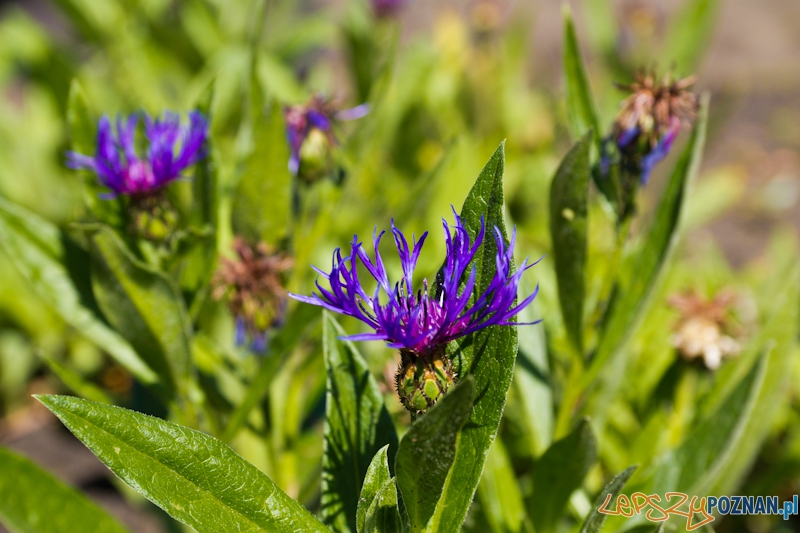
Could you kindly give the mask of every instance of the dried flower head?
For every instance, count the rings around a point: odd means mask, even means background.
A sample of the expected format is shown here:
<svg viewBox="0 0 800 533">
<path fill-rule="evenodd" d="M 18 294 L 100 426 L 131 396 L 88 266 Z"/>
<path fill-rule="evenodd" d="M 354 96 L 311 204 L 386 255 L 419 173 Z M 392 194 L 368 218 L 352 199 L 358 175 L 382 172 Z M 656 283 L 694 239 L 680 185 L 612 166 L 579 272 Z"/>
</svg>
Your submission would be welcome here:
<svg viewBox="0 0 800 533">
<path fill-rule="evenodd" d="M 701 358 L 706 367 L 711 370 L 717 369 L 725 357 L 738 353 L 740 346 L 731 335 L 733 324 L 730 314 L 730 308 L 735 298 L 731 291 L 722 291 L 709 301 L 695 292 L 672 295 L 667 302 L 679 312 L 680 316 L 674 327 L 673 343 L 683 357 L 689 360 Z"/>
<path fill-rule="evenodd" d="M 280 324 L 283 318 L 287 297 L 283 277 L 293 264 L 291 257 L 282 253 L 273 253 L 265 243 L 260 243 L 254 248 L 247 244 L 242 238 L 237 236 L 234 241 L 233 247 L 237 255 L 236 259 L 221 258 L 219 267 L 212 280 L 214 299 L 226 298 L 231 312 L 236 318 L 236 344 L 242 346 L 249 340 L 252 350 L 260 354 L 266 350 L 267 330 Z"/>
<path fill-rule="evenodd" d="M 167 112 L 162 119 L 153 119 L 144 112 L 145 134 L 148 145 L 145 155 L 141 158 L 136 148 L 136 132 L 140 116 L 138 112 L 124 120 L 118 116 L 116 123 L 116 135 L 108 117 L 104 115 L 99 121 L 95 157 L 68 151 L 67 164 L 70 168 L 91 170 L 96 173 L 99 181 L 112 191 L 102 197 L 114 198 L 120 195 L 140 198 L 153 195 L 166 185 L 179 177 L 184 170 L 201 159 L 205 154 L 204 149 L 208 131 L 208 121 L 199 111 L 189 112 L 189 123 L 181 125 L 179 114 Z"/>
<path fill-rule="evenodd" d="M 365 116 L 369 111 L 369 106 L 365 104 L 349 109 L 339 110 L 329 101 L 315 94 L 307 104 L 289 106 L 284 109 L 287 138 L 290 149 L 289 169 L 292 174 L 308 180 L 312 180 L 327 172 L 331 166 L 330 156 L 332 147 L 336 145 L 336 139 L 333 132 L 333 120 L 353 120 Z"/>
<path fill-rule="evenodd" d="M 385 232 L 373 236 L 374 260 L 370 258 L 358 238 L 354 236 L 349 256 L 343 257 L 338 247 L 334 252 L 330 274 L 314 268 L 328 282 L 330 290 L 317 283 L 319 294 L 308 296 L 289 294 L 295 299 L 361 320 L 373 329 L 372 333 L 352 335 L 348 339 L 357 341 L 382 340 L 390 347 L 400 349 L 402 360 L 396 379 L 399 396 L 410 411 L 423 411 L 435 403 L 455 382 L 454 370 L 444 350 L 449 342 L 490 326 L 517 325 L 514 316 L 534 300 L 539 289 L 516 305 L 519 279 L 530 266 L 524 260 L 516 274 L 511 272 L 515 233 L 507 247 L 500 229 L 493 228 L 498 252 L 495 259 L 496 271 L 486 290 L 481 294 L 475 294 L 476 271 L 472 261 L 484 240 L 484 224 L 473 243 L 460 217 L 454 213 L 456 223 L 452 233 L 449 224 L 443 220 L 447 257 L 433 287 L 423 280 L 421 289 L 413 284 L 414 272 L 427 232 L 417 241 L 413 238 L 410 246 L 405 236 L 392 224 L 392 232 L 404 274 L 399 282 L 390 283 L 378 246 Z M 368 292 L 358 275 L 359 262 L 377 283 L 375 290 Z"/>
<path fill-rule="evenodd" d="M 646 183 L 656 164 L 666 157 L 683 123 L 691 123 L 696 117 L 698 106 L 697 96 L 688 90 L 695 82 L 694 76 L 672 81 L 670 74 L 658 82 L 654 73 L 641 71 L 635 74 L 635 81 L 629 85 L 619 85 L 621 89 L 633 93 L 624 100 L 613 125 L 612 132 L 606 143 L 613 142 L 621 154 L 622 162 L 628 171 L 639 175 L 642 183 Z"/>
</svg>

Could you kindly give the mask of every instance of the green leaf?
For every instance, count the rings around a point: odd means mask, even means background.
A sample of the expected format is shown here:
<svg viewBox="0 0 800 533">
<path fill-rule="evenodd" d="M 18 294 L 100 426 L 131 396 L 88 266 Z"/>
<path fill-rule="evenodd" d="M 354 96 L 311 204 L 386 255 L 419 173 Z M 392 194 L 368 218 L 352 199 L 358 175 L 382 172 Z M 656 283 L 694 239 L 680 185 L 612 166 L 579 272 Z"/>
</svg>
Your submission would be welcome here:
<svg viewBox="0 0 800 533">
<path fill-rule="evenodd" d="M 323 522 L 336 532 L 356 531 L 356 517 L 360 491 L 371 460 L 379 450 L 388 444 L 392 456 L 397 450 L 397 438 L 393 422 L 384 404 L 383 396 L 366 363 L 352 342 L 338 340 L 346 334 L 330 313 L 323 312 L 323 342 L 327 381 L 321 512 Z"/>
<path fill-rule="evenodd" d="M 182 389 L 186 384 L 190 370 L 190 333 L 187 315 L 184 304 L 177 288 L 167 277 L 135 259 L 120 239 L 110 228 L 102 227 L 92 235 L 92 287 L 99 305 L 111 325 L 124 336 L 136 350 L 159 375 L 164 386 Z"/>
<path fill-rule="evenodd" d="M 530 453 L 535 457 L 541 455 L 552 442 L 554 427 L 553 397 L 549 382 L 550 376 L 545 328 L 541 327 L 523 327 L 518 329 L 519 341 L 519 349 L 512 386 L 520 401 L 522 418 L 529 441 Z M 518 320 L 523 323 L 532 322 L 539 318 L 537 302 L 533 303 L 521 311 Z M 524 278 L 520 281 L 520 295 L 526 295 L 532 292 L 531 282 Z"/>
<path fill-rule="evenodd" d="M 389 469 L 388 454 L 389 444 L 379 450 L 373 458 L 367 470 L 360 493 L 356 516 L 357 533 L 363 533 L 365 530 L 365 524 L 369 510 L 377 494 L 391 478 L 391 474 Z"/>
<path fill-rule="evenodd" d="M 152 385 L 158 381 L 158 377 L 125 340 L 98 318 L 75 285 L 66 266 L 68 260 L 65 236 L 54 226 L 36 215 L 0 197 L 0 244 L 19 271 L 30 283 L 37 294 L 67 323 L 88 339 L 109 353 L 112 358 L 143 383 Z"/>
<path fill-rule="evenodd" d="M 636 465 L 628 468 L 617 476 L 604 487 L 596 500 L 592 510 L 584 522 L 581 529 L 581 533 L 599 533 L 606 519 L 607 515 L 600 513 L 599 510 L 603 505 L 608 495 L 611 495 L 611 500 L 614 501 L 627 482 L 637 469 Z"/>
<path fill-rule="evenodd" d="M 401 441 L 396 459 L 396 471 L 397 483 L 406 511 L 411 532 L 423 531 L 427 524 L 429 530 L 438 531 L 431 519 L 438 506 L 447 505 L 447 500 L 441 497 L 447 481 L 453 474 L 454 459 L 457 452 L 457 442 L 461 433 L 459 446 L 463 445 L 462 427 L 469 416 L 475 394 L 475 380 L 470 376 L 461 381 L 419 419 L 414 423 Z"/>
<path fill-rule="evenodd" d="M 236 188 L 233 199 L 232 220 L 234 232 L 241 235 L 250 242 L 263 241 L 271 245 L 277 245 L 286 238 L 291 227 L 292 185 L 292 177 L 288 169 L 289 151 L 285 136 L 284 125 L 279 106 L 276 104 L 271 106 L 266 117 L 260 113 L 255 127 L 254 150 L 245 163 L 245 169 Z"/>
<path fill-rule="evenodd" d="M 364 533 L 399 533 L 403 531 L 402 526 L 402 521 L 398 510 L 397 487 L 395 478 L 391 478 L 383 485 L 375 496 L 367 512 L 364 529 Z"/>
<path fill-rule="evenodd" d="M 84 91 L 77 79 L 72 79 L 70 86 L 70 90 L 68 98 L 67 123 L 71 146 L 73 150 L 83 154 L 90 155 L 95 154 L 95 133 L 96 123 L 92 118 L 86 100 L 86 96 Z"/>
<path fill-rule="evenodd" d="M 477 494 L 487 519 L 493 531 L 512 532 L 520 531 L 525 514 L 525 508 L 522 495 L 519 488 L 514 470 L 503 443 L 501 439 L 496 439 L 490 449 Z"/>
<path fill-rule="evenodd" d="M 679 12 L 672 18 L 666 32 L 664 52 L 662 56 L 662 64 L 675 66 L 680 73 L 690 74 L 697 68 L 708 43 L 713 35 L 714 26 L 717 19 L 719 1 L 715 0 L 690 0 L 683 3 Z"/>
<path fill-rule="evenodd" d="M 563 9 L 564 23 L 563 63 L 567 117 L 573 139 L 577 139 L 585 135 L 589 130 L 593 130 L 595 139 L 599 140 L 601 133 L 598 116 L 583 62 L 571 12 L 567 5 Z"/>
<path fill-rule="evenodd" d="M 120 478 L 176 519 L 195 529 L 199 533 L 268 532 L 272 533 L 306 531 L 326 532 L 326 528 L 298 503 L 286 495 L 269 478 L 223 443 L 201 432 L 125 409 L 65 396 L 36 396 L 40 401 L 62 420 L 65 426 Z"/>
<path fill-rule="evenodd" d="M 96 129 L 97 123 L 90 113 L 85 92 L 77 79 L 72 79 L 68 98 L 67 121 L 71 149 L 77 153 L 92 156 L 96 153 Z M 109 190 L 101 184 L 94 173 L 85 170 L 77 171 L 84 181 L 83 196 L 84 201 L 91 215 L 98 220 L 114 225 L 120 223 L 119 203 L 115 201 L 103 200 L 99 196 Z"/>
<path fill-rule="evenodd" d="M 320 315 L 318 307 L 306 305 L 298 305 L 290 313 L 282 327 L 271 341 L 269 347 L 270 355 L 262 360 L 260 368 L 250 384 L 244 398 L 231 415 L 228 423 L 222 435 L 222 440 L 228 442 L 234 437 L 244 424 L 252 411 L 264 398 L 277 371 L 294 348 L 298 340 L 306 328 L 316 323 Z"/>
<path fill-rule="evenodd" d="M 581 486 L 586 475 L 595 462 L 597 453 L 595 440 L 588 419 L 583 419 L 570 434 L 558 441 L 554 442 L 538 461 L 533 480 L 534 486 L 529 508 L 534 527 L 537 533 L 548 533 L 555 530 L 572 493 Z"/>
<path fill-rule="evenodd" d="M 100 388 L 94 384 L 86 380 L 80 375 L 61 363 L 49 357 L 42 357 L 48 367 L 71 391 L 84 398 L 101 403 L 108 404 L 113 404 L 112 399 Z"/>
<path fill-rule="evenodd" d="M 476 491 L 490 446 L 496 436 L 513 374 L 517 350 L 517 335 L 515 327 L 497 326 L 481 330 L 463 339 L 455 352 L 451 354 L 460 376 L 474 375 L 477 399 L 461 435 L 451 475 L 447 478 L 442 495 L 442 504 L 438 506 L 429 527 L 437 531 L 459 531 Z M 482 217 L 485 222 L 486 234 L 484 241 L 473 262 L 476 269 L 476 281 L 473 296 L 482 294 L 488 286 L 495 272 L 497 245 L 491 234 L 496 226 L 508 244 L 504 220 L 503 178 L 504 168 L 504 144 L 501 144 L 484 167 L 466 198 L 461 211 L 463 224 L 473 239 L 479 233 Z"/>
<path fill-rule="evenodd" d="M 690 140 L 674 169 L 650 227 L 642 239 L 643 246 L 632 258 L 625 272 L 631 272 L 629 283 L 622 279 L 621 293 L 614 305 L 589 369 L 581 379 L 584 388 L 592 383 L 612 355 L 619 352 L 642 315 L 645 304 L 677 240 L 679 226 L 682 216 L 685 199 L 699 167 L 705 142 L 708 104 L 707 94 L 702 99 L 697 121 Z"/>
<path fill-rule="evenodd" d="M 559 298 L 564 322 L 568 335 L 579 354 L 583 354 L 583 309 L 585 290 L 584 272 L 586 267 L 587 251 L 587 208 L 590 172 L 589 158 L 592 140 L 591 129 L 572 148 L 563 159 L 553 179 L 550 190 L 550 228 L 558 285 Z"/>
<path fill-rule="evenodd" d="M 95 533 L 126 533 L 126 529 L 99 507 L 78 491 L 68 486 L 28 459 L 0 447 L 0 521 L 14 533 L 73 533 L 77 531 L 89 531 Z"/>
</svg>

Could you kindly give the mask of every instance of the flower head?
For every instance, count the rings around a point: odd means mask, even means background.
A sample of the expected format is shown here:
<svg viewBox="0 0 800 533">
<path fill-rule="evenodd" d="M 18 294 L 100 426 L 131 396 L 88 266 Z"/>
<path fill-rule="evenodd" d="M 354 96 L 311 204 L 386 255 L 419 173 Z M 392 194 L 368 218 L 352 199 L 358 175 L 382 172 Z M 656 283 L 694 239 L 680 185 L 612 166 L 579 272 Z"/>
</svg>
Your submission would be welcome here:
<svg viewBox="0 0 800 533">
<path fill-rule="evenodd" d="M 136 151 L 136 132 L 140 114 L 134 114 L 124 120 L 118 116 L 116 123 L 116 135 L 108 117 L 104 115 L 98 123 L 97 145 L 94 157 L 69 151 L 67 155 L 67 164 L 70 168 L 91 170 L 95 172 L 100 182 L 112 191 L 104 197 L 113 198 L 119 196 L 142 197 L 151 195 L 180 176 L 181 172 L 202 158 L 208 129 L 208 121 L 199 111 L 189 112 L 189 123 L 181 125 L 179 115 L 167 112 L 162 119 L 153 119 L 143 112 L 148 148 L 143 158 Z"/>
<path fill-rule="evenodd" d="M 296 176 L 301 175 L 310 180 L 315 178 L 329 168 L 330 149 L 337 143 L 333 131 L 333 120 L 353 120 L 365 116 L 369 111 L 369 106 L 365 104 L 352 108 L 337 111 L 331 103 L 316 94 L 307 104 L 289 106 L 284 109 L 287 139 L 290 149 L 289 171 Z"/>
<path fill-rule="evenodd" d="M 350 336 L 350 341 L 383 340 L 391 347 L 411 351 L 419 355 L 431 353 L 453 340 L 493 325 L 518 325 L 512 318 L 536 297 L 536 292 L 515 306 L 519 281 L 523 272 L 532 266 L 525 261 L 516 273 L 511 273 L 514 234 L 510 246 L 506 246 L 501 232 L 495 227 L 494 237 L 497 244 L 496 271 L 487 289 L 475 298 L 476 270 L 469 267 L 484 239 L 484 224 L 473 243 L 459 216 L 455 215 L 456 224 L 452 235 L 448 223 L 443 220 L 447 252 L 444 267 L 433 288 L 423 279 L 422 290 L 415 290 L 413 282 L 414 272 L 427 232 L 417 241 L 413 238 L 410 247 L 405 235 L 392 224 L 392 231 L 402 266 L 403 276 L 399 282 L 391 284 L 378 248 L 385 231 L 373 237 L 374 260 L 370 258 L 356 235 L 352 243 L 350 254 L 343 258 L 338 247 L 334 253 L 331 273 L 315 270 L 330 283 L 330 291 L 316 283 L 321 295 L 304 296 L 291 294 L 292 298 L 359 319 L 371 327 L 375 332 Z M 378 283 L 371 297 L 366 291 L 360 280 L 357 270 L 359 261 Z M 385 303 L 380 301 L 381 291 L 386 295 Z M 460 286 L 466 275 L 465 284 Z"/>
<path fill-rule="evenodd" d="M 620 152 L 623 164 L 628 171 L 639 175 L 642 183 L 647 183 L 650 174 L 657 164 L 667 156 L 682 125 L 695 119 L 698 106 L 697 96 L 687 90 L 695 83 L 694 75 L 673 82 L 669 75 L 658 82 L 654 73 L 637 72 L 633 84 L 619 87 L 632 93 L 623 103 L 613 125 L 611 134 L 606 140 L 606 144 L 613 143 Z"/>
<path fill-rule="evenodd" d="M 280 253 L 272 253 L 264 242 L 252 248 L 240 237 L 236 237 L 233 246 L 238 258 L 234 259 L 221 258 L 221 264 L 212 281 L 214 287 L 213 296 L 218 299 L 226 298 L 231 312 L 236 318 L 236 331 L 235 340 L 237 345 L 244 345 L 249 339 L 251 347 L 256 353 L 263 353 L 266 348 L 266 335 L 269 329 L 278 325 L 282 322 L 287 299 L 287 295 L 282 278 L 284 274 L 292 265 L 292 260 L 288 255 Z"/>
<path fill-rule="evenodd" d="M 476 269 L 472 262 L 484 241 L 485 229 L 483 222 L 476 238 L 472 240 L 460 217 L 454 212 L 456 224 L 452 227 L 443 219 L 446 253 L 443 266 L 433 286 L 423 279 L 421 288 L 413 284 L 417 262 L 428 233 L 424 233 L 418 241 L 412 237 L 411 244 L 392 222 L 392 232 L 403 272 L 402 278 L 394 284 L 390 281 L 378 247 L 385 232 L 373 236 L 374 257 L 370 258 L 356 235 L 353 239 L 349 255 L 343 257 L 339 249 L 335 249 L 330 274 L 314 268 L 328 282 L 330 290 L 317 283 L 319 293 L 306 296 L 290 294 L 295 299 L 361 320 L 374 331 L 345 337 L 354 341 L 382 340 L 390 347 L 399 349 L 403 358 L 397 377 L 398 392 L 405 406 L 413 411 L 421 411 L 432 405 L 455 382 L 453 369 L 445 354 L 445 347 L 450 342 L 490 326 L 518 325 L 514 316 L 534 300 L 538 290 L 517 304 L 516 299 L 520 277 L 530 266 L 525 259 L 516 273 L 512 273 L 514 234 L 508 247 L 499 228 L 494 228 L 494 237 L 497 247 L 495 262 L 496 269 L 486 289 L 480 295 L 476 291 Z M 370 293 L 362 283 L 358 273 L 359 263 L 378 284 Z"/>
<path fill-rule="evenodd" d="M 709 301 L 695 292 L 672 295 L 667 302 L 679 312 L 680 316 L 674 327 L 673 344 L 687 361 L 701 358 L 706 367 L 711 370 L 717 369 L 725 357 L 736 354 L 739 350 L 739 344 L 730 335 L 733 326 L 730 317 L 730 308 L 735 296 L 729 291 L 722 291 Z"/>
</svg>

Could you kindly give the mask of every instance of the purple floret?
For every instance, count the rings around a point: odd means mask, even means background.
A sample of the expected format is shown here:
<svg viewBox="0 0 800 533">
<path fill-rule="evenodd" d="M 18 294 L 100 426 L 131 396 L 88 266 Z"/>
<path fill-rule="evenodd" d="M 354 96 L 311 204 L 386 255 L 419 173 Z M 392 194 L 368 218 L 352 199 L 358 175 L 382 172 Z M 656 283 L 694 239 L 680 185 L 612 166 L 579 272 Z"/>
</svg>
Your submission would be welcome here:
<svg viewBox="0 0 800 533">
<path fill-rule="evenodd" d="M 112 191 L 103 197 L 112 198 L 122 195 L 129 196 L 144 196 L 154 193 L 180 176 L 181 172 L 205 156 L 205 143 L 208 133 L 208 121 L 199 111 L 189 112 L 189 124 L 180 125 L 180 115 L 167 112 L 162 119 L 153 119 L 144 113 L 145 133 L 149 146 L 145 158 L 138 157 L 135 145 L 135 136 L 140 114 L 133 114 L 125 120 L 117 118 L 115 135 L 109 118 L 105 115 L 99 120 L 96 153 L 93 157 L 71 151 L 67 151 L 67 164 L 70 168 L 91 170 L 95 172 L 100 182 Z"/>
<path fill-rule="evenodd" d="M 404 235 L 392 224 L 392 231 L 401 262 L 404 277 L 391 286 L 378 248 L 385 231 L 374 237 L 374 262 L 369 256 L 355 235 L 349 256 L 343 257 L 338 247 L 334 252 L 331 273 L 313 267 L 329 284 L 329 290 L 316 283 L 319 293 L 308 296 L 290 294 L 294 299 L 362 320 L 375 332 L 348 336 L 349 341 L 383 340 L 392 348 L 410 350 L 421 355 L 431 353 L 456 339 L 490 326 L 523 325 L 515 321 L 514 316 L 535 299 L 539 289 L 515 306 L 519 282 L 523 273 L 536 263 L 528 265 L 526 259 L 515 274 L 511 272 L 515 231 L 507 248 L 500 229 L 494 227 L 494 236 L 498 249 L 495 261 L 496 271 L 486 290 L 475 298 L 476 266 L 469 267 L 483 242 L 485 231 L 483 220 L 478 236 L 473 243 L 459 216 L 454 212 L 456 224 L 452 233 L 447 222 L 443 220 L 446 248 L 446 260 L 435 287 L 430 290 L 425 279 L 421 290 L 414 291 L 413 280 L 414 272 L 427 232 L 417 242 L 413 237 L 410 245 Z M 359 278 L 357 270 L 359 261 L 378 284 L 372 296 L 368 295 Z M 463 288 L 459 288 L 469 269 Z"/>
</svg>

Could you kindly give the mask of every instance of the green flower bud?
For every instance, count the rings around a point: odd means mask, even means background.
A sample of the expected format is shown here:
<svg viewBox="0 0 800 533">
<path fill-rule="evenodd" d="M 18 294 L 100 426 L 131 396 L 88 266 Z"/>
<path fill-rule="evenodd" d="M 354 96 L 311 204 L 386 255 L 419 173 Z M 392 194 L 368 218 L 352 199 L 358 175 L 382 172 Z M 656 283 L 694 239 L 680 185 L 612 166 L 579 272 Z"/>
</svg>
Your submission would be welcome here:
<svg viewBox="0 0 800 533">
<path fill-rule="evenodd" d="M 399 397 L 404 406 L 411 412 L 420 413 L 431 407 L 455 384 L 456 378 L 452 363 L 442 349 L 432 354 L 420 355 L 410 350 L 401 350 L 402 361 L 396 376 L 396 384 Z"/>
</svg>

